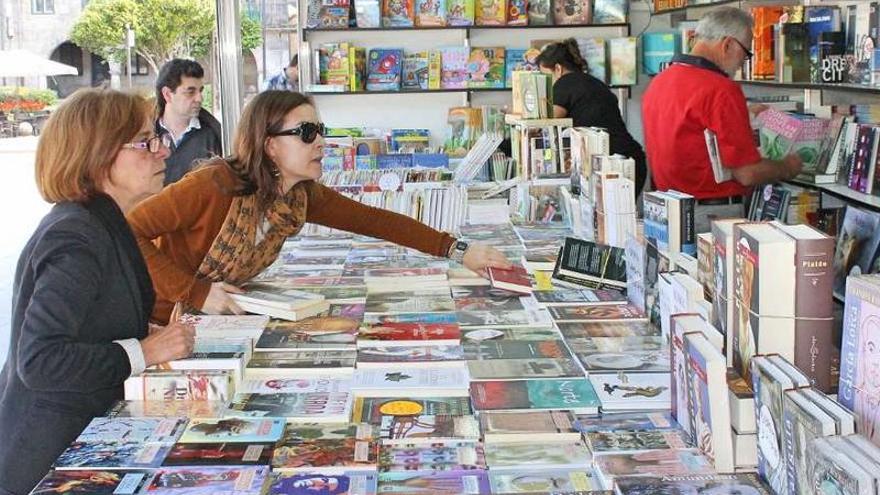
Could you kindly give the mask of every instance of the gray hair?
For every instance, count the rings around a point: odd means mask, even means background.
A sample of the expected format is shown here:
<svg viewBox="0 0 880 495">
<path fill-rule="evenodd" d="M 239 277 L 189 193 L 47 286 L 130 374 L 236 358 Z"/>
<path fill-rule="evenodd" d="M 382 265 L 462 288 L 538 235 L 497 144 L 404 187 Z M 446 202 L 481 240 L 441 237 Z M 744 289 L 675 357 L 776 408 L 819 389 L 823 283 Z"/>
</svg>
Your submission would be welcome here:
<svg viewBox="0 0 880 495">
<path fill-rule="evenodd" d="M 696 28 L 696 36 L 705 41 L 717 41 L 727 37 L 733 37 L 743 42 L 749 41 L 753 27 L 753 21 L 751 16 L 746 12 L 738 8 L 732 7 L 720 7 L 711 11 L 701 18 Z"/>
</svg>

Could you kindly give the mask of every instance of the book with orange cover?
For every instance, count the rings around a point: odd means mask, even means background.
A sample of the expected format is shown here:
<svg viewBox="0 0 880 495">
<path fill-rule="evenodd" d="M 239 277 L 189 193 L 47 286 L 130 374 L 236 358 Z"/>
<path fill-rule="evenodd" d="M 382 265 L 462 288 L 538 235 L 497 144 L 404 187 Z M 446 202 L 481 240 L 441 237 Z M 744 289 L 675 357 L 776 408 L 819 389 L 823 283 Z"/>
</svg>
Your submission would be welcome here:
<svg viewBox="0 0 880 495">
<path fill-rule="evenodd" d="M 753 30 L 753 39 L 752 78 L 758 80 L 772 80 L 775 76 L 775 47 L 774 26 L 778 24 L 783 13 L 783 8 L 778 6 L 763 6 L 751 8 L 754 21 Z"/>
</svg>

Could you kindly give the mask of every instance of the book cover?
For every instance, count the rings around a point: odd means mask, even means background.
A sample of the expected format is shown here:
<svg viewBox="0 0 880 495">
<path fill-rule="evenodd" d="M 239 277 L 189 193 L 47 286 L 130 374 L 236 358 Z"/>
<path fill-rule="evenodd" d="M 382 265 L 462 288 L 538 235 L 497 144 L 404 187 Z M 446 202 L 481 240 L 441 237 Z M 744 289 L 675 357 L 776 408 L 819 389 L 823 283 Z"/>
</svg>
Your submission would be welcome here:
<svg viewBox="0 0 880 495">
<path fill-rule="evenodd" d="M 385 27 L 411 27 L 414 25 L 415 7 L 413 0 L 382 0 L 382 25 Z"/>
<path fill-rule="evenodd" d="M 475 0 L 447 0 L 447 22 L 449 26 L 470 26 L 474 24 L 475 6 Z"/>
<path fill-rule="evenodd" d="M 379 397 L 398 394 L 422 396 L 452 396 L 460 394 L 465 395 L 468 387 L 469 377 L 465 368 L 396 368 L 394 372 L 386 369 L 357 369 L 351 387 L 354 394 L 360 397 L 369 396 L 375 396 Z"/>
<path fill-rule="evenodd" d="M 153 468 L 159 467 L 170 449 L 172 444 L 132 442 L 121 442 L 105 441 L 83 442 L 74 441 L 54 462 L 53 467 L 60 470 L 79 469 L 120 469 Z"/>
<path fill-rule="evenodd" d="M 278 393 L 271 394 L 237 393 L 233 398 L 229 408 L 229 414 L 242 417 L 265 417 L 307 419 L 311 421 L 339 421 L 348 417 L 351 405 L 351 396 L 348 392 L 328 393 L 311 392 L 311 393 L 288 394 Z"/>
<path fill-rule="evenodd" d="M 612 24 L 627 23 L 629 3 L 625 0 L 594 0 L 593 7 L 593 24 Z"/>
<path fill-rule="evenodd" d="M 557 260 L 557 266 L 554 270 L 554 278 L 563 275 L 590 282 L 595 282 L 615 287 L 626 288 L 626 275 L 625 252 L 623 248 L 604 245 L 571 237 L 567 237 Z"/>
<path fill-rule="evenodd" d="M 486 462 L 491 470 L 503 468 L 566 467 L 581 467 L 589 465 L 591 456 L 582 442 L 555 442 L 496 444 L 486 444 L 485 449 Z"/>
<path fill-rule="evenodd" d="M 410 443 L 432 443 L 438 441 L 478 441 L 480 437 L 479 424 L 474 416 L 423 415 L 405 417 L 391 416 L 383 416 L 379 431 L 379 438 L 383 444 Z"/>
<path fill-rule="evenodd" d="M 189 422 L 178 443 L 224 443 L 228 442 L 243 443 L 261 443 L 274 442 L 280 439 L 286 422 L 280 418 L 193 418 Z"/>
<path fill-rule="evenodd" d="M 428 89 L 428 78 L 429 64 L 427 52 L 419 52 L 415 53 L 408 53 L 404 55 L 402 70 L 402 77 L 401 88 L 405 90 L 410 89 Z M 426 0 L 430 2 L 435 0 Z"/>
<path fill-rule="evenodd" d="M 560 493 L 559 491 L 567 493 L 598 493 L 601 488 L 601 482 L 590 467 L 575 469 L 540 469 L 512 470 L 508 469 L 494 470 L 489 473 L 490 482 L 494 493 L 514 494 L 519 493 Z"/>
<path fill-rule="evenodd" d="M 688 436 L 679 430 L 654 430 L 652 431 L 611 431 L 591 432 L 584 435 L 588 447 L 593 454 L 616 452 L 630 452 L 652 450 L 683 449 L 691 447 Z"/>
<path fill-rule="evenodd" d="M 193 417 L 216 417 L 225 409 L 226 403 L 222 401 L 176 401 L 154 400 L 145 401 L 131 400 L 120 400 L 113 404 L 104 415 L 111 417 L 142 418 L 170 418 Z"/>
<path fill-rule="evenodd" d="M 834 279 L 834 294 L 841 298 L 844 298 L 847 276 L 865 273 L 870 273 L 880 244 L 880 236 L 877 231 L 880 226 L 880 214 L 851 206 L 847 206 L 844 215 L 843 224 L 837 237 L 833 263 Z"/>
<path fill-rule="evenodd" d="M 163 462 L 163 466 L 196 466 L 215 465 L 219 466 L 230 465 L 267 465 L 271 463 L 275 443 L 252 443 L 224 442 L 222 443 L 179 443 L 174 445 Z"/>
<path fill-rule="evenodd" d="M 628 476 L 617 478 L 615 482 L 618 490 L 623 495 L 632 495 L 653 493 L 674 495 L 697 494 L 731 494 L 772 495 L 758 476 L 750 473 L 722 475 L 710 474 L 687 476 L 664 476 L 660 477 L 646 476 Z"/>
<path fill-rule="evenodd" d="M 508 0 L 507 5 L 507 26 L 524 26 L 528 24 L 528 0 Z"/>
<path fill-rule="evenodd" d="M 627 37 L 623 38 L 611 38 L 607 40 L 610 75 L 608 83 L 612 86 L 625 86 L 637 84 L 637 58 L 636 54 L 637 38 L 633 37 Z"/>
<path fill-rule="evenodd" d="M 528 274 L 525 268 L 520 265 L 512 265 L 510 269 L 503 269 L 489 266 L 488 270 L 490 281 L 493 287 L 506 290 L 517 293 L 527 294 L 531 294 L 533 290 L 531 284 Z"/>
<path fill-rule="evenodd" d="M 734 231 L 736 245 L 735 266 L 733 275 L 734 291 L 733 364 L 748 382 L 750 375 L 749 360 L 757 353 L 778 353 L 790 360 L 794 360 L 795 260 L 796 242 L 767 223 L 736 224 Z"/>
<path fill-rule="evenodd" d="M 546 340 L 542 341 L 498 341 L 468 342 L 464 344 L 464 357 L 469 361 L 492 359 L 518 359 L 541 358 L 570 358 L 571 354 L 562 340 Z"/>
<path fill-rule="evenodd" d="M 386 323 L 365 324 L 361 327 L 358 337 L 359 345 L 368 342 L 375 342 L 379 345 L 388 345 L 393 342 L 399 345 L 406 343 L 421 345 L 431 342 L 438 342 L 457 343 L 461 337 L 461 329 L 457 323 L 427 323 L 390 322 Z M 455 313 L 450 313 L 454 317 Z"/>
<path fill-rule="evenodd" d="M 103 441 L 152 443 L 161 442 L 174 443 L 182 433 L 185 425 L 185 420 L 177 418 L 95 417 L 79 435 L 76 440 L 80 442 L 92 442 Z"/>
<path fill-rule="evenodd" d="M 136 495 L 143 489 L 150 480 L 150 473 L 143 471 L 130 471 L 73 470 L 69 471 L 52 471 L 41 480 L 33 490 L 31 494 L 50 494 L 71 495 L 79 493 L 86 493 L 92 495 Z"/>
<path fill-rule="evenodd" d="M 732 473 L 735 466 L 731 433 L 730 407 L 727 389 L 727 374 L 726 357 L 701 333 L 689 333 L 684 336 L 684 345 L 688 364 L 686 368 L 687 382 L 689 429 L 697 447 L 713 464 L 718 473 Z"/>
<path fill-rule="evenodd" d="M 835 420 L 826 413 L 798 389 L 785 391 L 783 398 L 783 441 L 789 456 L 786 460 L 786 467 L 789 493 L 793 495 L 806 495 L 812 493 L 807 468 L 808 450 L 814 439 L 826 436 L 835 435 Z"/>
<path fill-rule="evenodd" d="M 371 366 L 392 366 L 406 363 L 410 365 L 421 363 L 440 365 L 446 364 L 455 365 L 463 364 L 465 358 L 463 348 L 459 345 L 388 345 L 382 346 L 361 347 L 358 351 L 357 364 L 359 368 Z"/>
<path fill-rule="evenodd" d="M 367 91 L 396 91 L 400 90 L 401 80 L 401 66 L 403 58 L 403 51 L 399 49 L 370 49 L 368 57 L 368 70 L 366 84 Z M 404 3 L 408 0 L 388 0 L 392 2 Z"/>
<path fill-rule="evenodd" d="M 491 493 L 487 472 L 479 470 L 435 470 L 390 472 L 383 472 L 379 474 L 378 488 L 380 493 L 431 494 L 429 495 L 487 494 Z"/>
<path fill-rule="evenodd" d="M 147 370 L 141 375 L 127 379 L 125 383 L 125 396 L 127 400 L 163 400 L 196 401 L 227 401 L 233 388 L 233 373 L 228 370 L 217 371 L 195 370 L 175 370 L 171 371 Z"/>
<path fill-rule="evenodd" d="M 668 450 L 627 453 L 602 454 L 595 456 L 594 463 L 602 473 L 605 480 L 612 479 L 616 481 L 620 477 L 636 474 L 641 480 L 643 476 L 683 476 L 692 477 L 715 474 L 711 463 L 695 449 L 681 449 L 677 450 Z M 646 493 L 654 493 L 650 491 Z"/>
<path fill-rule="evenodd" d="M 293 322 L 289 321 L 275 320 L 268 324 L 255 344 L 256 350 L 277 350 L 335 348 L 345 349 L 356 342 L 358 334 L 359 321 L 353 318 L 326 316 L 318 316 Z"/>
<path fill-rule="evenodd" d="M 621 320 L 646 320 L 645 315 L 634 306 L 627 304 L 619 305 L 587 306 L 559 306 L 547 308 L 552 318 L 559 323 L 580 322 L 599 322 Z"/>
<path fill-rule="evenodd" d="M 246 467 L 232 466 L 222 467 L 170 467 L 157 470 L 145 493 L 164 495 L 260 495 L 264 484 L 269 477 L 269 466 L 250 466 Z"/>
<path fill-rule="evenodd" d="M 470 415 L 473 411 L 468 397 L 445 397 L 423 398 L 403 397 L 373 398 L 359 397 L 354 400 L 351 417 L 353 421 L 379 426 L 384 416 L 410 416 L 423 414 L 428 415 L 446 415 L 457 416 Z"/>
<path fill-rule="evenodd" d="M 568 339 L 577 338 L 610 337 L 633 337 L 656 336 L 660 334 L 658 330 L 645 320 L 626 320 L 617 322 L 612 321 L 608 322 L 576 322 L 570 323 L 558 322 L 557 326 L 562 334 Z"/>
<path fill-rule="evenodd" d="M 415 0 L 415 6 L 416 12 L 415 21 L 415 25 L 419 27 L 428 27 L 445 26 L 447 21 L 446 18 L 446 0 Z M 422 90 L 427 88 L 426 85 Z M 427 77 L 424 79 L 427 81 Z"/>
<path fill-rule="evenodd" d="M 528 25 L 553 25 L 553 19 L 552 6 L 553 0 L 533 0 L 528 2 L 527 8 L 528 10 Z"/>
<path fill-rule="evenodd" d="M 605 413 L 600 416 L 577 416 L 572 424 L 573 428 L 585 434 L 593 432 L 603 432 L 624 431 L 635 432 L 644 431 L 675 430 L 679 429 L 679 423 L 667 412 L 634 412 L 632 413 Z"/>
<path fill-rule="evenodd" d="M 578 38 L 578 43 L 581 54 L 588 66 L 588 73 L 603 82 L 608 82 L 608 74 L 606 60 L 606 40 L 603 38 L 597 38 Z"/>
<path fill-rule="evenodd" d="M 601 402 L 602 410 L 629 410 L 666 409 L 670 407 L 670 378 L 668 373 L 636 373 L 628 375 L 606 374 L 593 374 L 588 377 Z"/>
<path fill-rule="evenodd" d="M 375 470 L 341 470 L 333 469 L 326 472 L 316 471 L 305 473 L 287 472 L 273 473 L 267 492 L 268 495 L 312 495 L 322 493 L 327 493 L 343 495 L 371 495 L 376 493 L 378 476 Z"/>
<path fill-rule="evenodd" d="M 558 0 L 554 6 L 554 23 L 557 25 L 573 25 L 590 24 L 592 16 L 591 2 L 588 0 Z"/>
<path fill-rule="evenodd" d="M 471 384 L 471 396 L 475 409 L 482 411 L 501 410 L 572 410 L 585 413 L 597 410 L 599 403 L 597 395 L 590 382 L 584 379 L 563 380 L 559 379 L 534 379 L 528 380 L 494 381 L 476 381 Z"/>
<path fill-rule="evenodd" d="M 482 445 L 474 442 L 447 441 L 427 444 L 411 444 L 381 445 L 377 464 L 380 472 L 431 470 L 445 471 L 486 469 L 486 459 Z"/>
<path fill-rule="evenodd" d="M 502 46 L 501 48 L 471 48 L 469 58 L 467 63 L 468 77 L 467 87 L 472 88 L 503 88 L 505 85 L 505 50 Z M 489 0 L 497 3 L 503 0 Z M 478 0 L 478 3 L 482 3 L 487 0 Z"/>
<path fill-rule="evenodd" d="M 582 378 L 585 374 L 573 359 L 557 359 L 536 358 L 532 359 L 506 359 L 475 361 L 468 361 L 468 370 L 473 380 L 494 380 L 536 378 Z"/>
<path fill-rule="evenodd" d="M 479 415 L 480 425 L 485 441 L 490 442 L 496 439 L 501 440 L 511 438 L 534 440 L 545 436 L 549 439 L 569 437 L 575 440 L 580 439 L 580 434 L 573 426 L 575 416 L 568 410 L 543 411 L 530 409 L 516 412 L 504 411 L 498 412 L 482 410 Z"/>
<path fill-rule="evenodd" d="M 276 445 L 271 463 L 273 470 L 278 471 L 310 471 L 334 468 L 369 469 L 376 463 L 377 445 L 369 440 L 359 440 L 353 437 L 337 438 L 306 438 L 299 436 L 282 440 Z"/>
<path fill-rule="evenodd" d="M 498 26 L 506 24 L 507 10 L 507 0 L 475 0 L 475 24 L 479 26 Z"/>
<path fill-rule="evenodd" d="M 875 342 L 880 328 L 880 285 L 876 284 L 871 276 L 850 276 L 847 281 L 841 352 L 841 364 L 838 395 L 839 401 L 856 415 L 857 431 L 876 444 L 880 444 L 880 428 L 878 428 L 878 403 L 880 403 L 880 390 L 872 384 L 877 383 L 876 370 L 877 354 Z"/>
<path fill-rule="evenodd" d="M 499 287 L 495 290 L 505 293 L 503 297 L 465 297 L 455 298 L 454 302 L 457 311 L 487 311 L 491 312 L 506 311 L 522 311 L 526 310 L 522 298 L 522 294 L 513 293 Z M 507 270 L 498 274 L 506 277 L 510 275 Z"/>
<path fill-rule="evenodd" d="M 444 47 L 440 49 L 442 69 L 441 74 L 441 88 L 448 89 L 461 89 L 467 87 L 468 73 L 467 65 L 470 52 L 467 47 Z"/>
<path fill-rule="evenodd" d="M 630 373 L 643 372 L 670 372 L 670 366 L 669 351 L 657 351 L 630 350 L 629 351 L 613 352 L 594 351 L 586 352 L 576 352 L 577 358 L 588 373 L 597 373 L 620 372 Z"/>
<path fill-rule="evenodd" d="M 808 451 L 808 471 L 810 475 L 810 487 L 819 487 L 819 493 L 833 493 L 866 495 L 871 493 L 875 488 L 875 480 L 873 476 L 845 453 L 841 451 L 830 443 L 827 438 L 815 439 Z"/>
</svg>

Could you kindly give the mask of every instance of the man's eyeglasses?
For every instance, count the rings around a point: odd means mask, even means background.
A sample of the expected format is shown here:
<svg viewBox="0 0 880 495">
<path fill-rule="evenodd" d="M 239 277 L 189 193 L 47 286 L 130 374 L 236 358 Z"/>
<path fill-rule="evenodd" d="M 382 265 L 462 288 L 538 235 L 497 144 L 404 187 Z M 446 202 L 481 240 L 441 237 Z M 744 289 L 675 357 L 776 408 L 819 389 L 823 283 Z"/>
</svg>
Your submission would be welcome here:
<svg viewBox="0 0 880 495">
<path fill-rule="evenodd" d="M 160 151 L 161 147 L 170 148 L 173 140 L 169 134 L 164 134 L 160 136 L 154 136 L 148 139 L 142 141 L 126 143 L 122 145 L 122 148 L 127 149 L 147 150 L 152 153 L 156 153 Z"/>
<path fill-rule="evenodd" d="M 731 36 L 731 40 L 732 38 L 741 48 L 745 54 L 747 60 L 751 60 L 753 58 L 753 54 L 752 51 L 747 48 L 741 41 L 736 38 Z"/>
<path fill-rule="evenodd" d="M 326 132 L 326 126 L 322 123 L 303 122 L 299 126 L 292 128 L 283 130 L 269 134 L 273 136 L 299 136 L 302 141 L 307 144 L 313 143 L 316 139 L 318 134 L 324 136 Z"/>
</svg>

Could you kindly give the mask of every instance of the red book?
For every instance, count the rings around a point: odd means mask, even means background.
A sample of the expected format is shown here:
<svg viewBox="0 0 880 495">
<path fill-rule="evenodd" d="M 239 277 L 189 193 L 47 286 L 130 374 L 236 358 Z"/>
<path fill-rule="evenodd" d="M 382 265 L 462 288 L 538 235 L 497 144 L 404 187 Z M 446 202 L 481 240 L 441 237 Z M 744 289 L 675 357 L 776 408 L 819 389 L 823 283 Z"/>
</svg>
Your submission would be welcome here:
<svg viewBox="0 0 880 495">
<path fill-rule="evenodd" d="M 358 346 L 371 345 L 388 345 L 392 344 L 401 345 L 423 345 L 432 344 L 436 345 L 447 344 L 456 345 L 460 343 L 460 329 L 458 323 L 377 323 L 363 326 L 360 330 L 358 337 Z"/>
<path fill-rule="evenodd" d="M 533 291 L 528 273 L 524 267 L 520 265 L 515 265 L 508 269 L 504 269 L 492 267 L 488 268 L 491 284 L 493 287 L 514 292 L 525 294 L 531 294 Z"/>
</svg>

